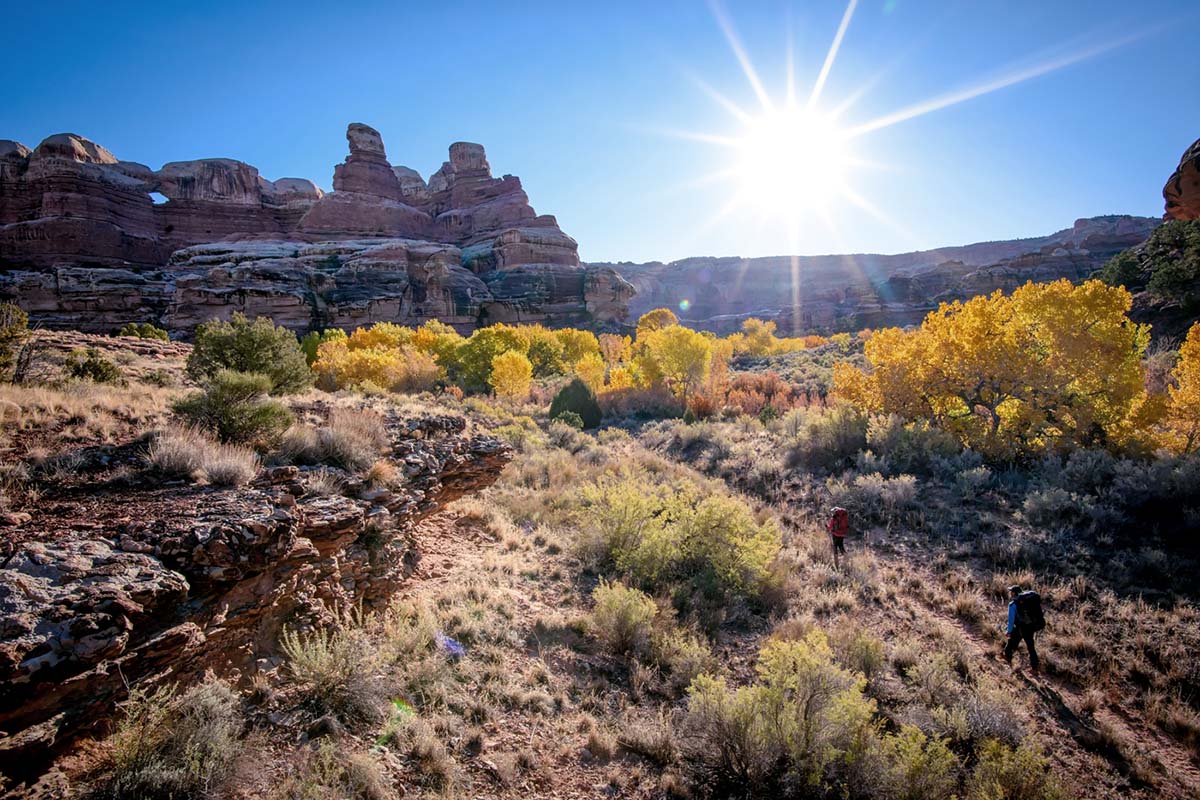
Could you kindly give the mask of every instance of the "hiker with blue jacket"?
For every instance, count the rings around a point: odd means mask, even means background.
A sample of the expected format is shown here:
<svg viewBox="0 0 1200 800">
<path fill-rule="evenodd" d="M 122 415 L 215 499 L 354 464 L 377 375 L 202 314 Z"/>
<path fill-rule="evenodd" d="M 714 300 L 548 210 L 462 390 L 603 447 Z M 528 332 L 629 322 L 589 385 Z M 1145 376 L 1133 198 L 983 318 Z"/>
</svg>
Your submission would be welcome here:
<svg viewBox="0 0 1200 800">
<path fill-rule="evenodd" d="M 1043 629 L 1045 625 L 1040 596 L 1034 591 L 1023 591 L 1020 585 L 1009 586 L 1009 597 L 1007 629 L 1008 639 L 1003 654 L 1005 661 L 1011 665 L 1013 655 L 1019 648 L 1022 641 L 1026 643 L 1031 672 L 1036 676 L 1039 671 L 1039 660 L 1035 645 L 1035 634 Z"/>
</svg>

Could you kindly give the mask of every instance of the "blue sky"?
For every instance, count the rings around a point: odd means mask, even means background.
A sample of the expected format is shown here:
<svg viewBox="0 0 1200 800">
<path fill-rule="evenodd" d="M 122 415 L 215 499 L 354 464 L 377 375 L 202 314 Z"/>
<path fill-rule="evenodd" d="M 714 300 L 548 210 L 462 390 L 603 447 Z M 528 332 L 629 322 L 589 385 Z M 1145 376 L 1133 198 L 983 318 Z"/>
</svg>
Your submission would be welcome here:
<svg viewBox="0 0 1200 800">
<path fill-rule="evenodd" d="M 165 161 L 224 156 L 252 163 L 266 177 L 304 176 L 329 189 L 334 165 L 345 156 L 345 124 L 363 121 L 381 130 L 391 161 L 430 175 L 454 140 L 482 142 L 495 172 L 520 175 L 537 211 L 555 214 L 587 260 L 668 260 L 693 255 L 767 255 L 787 253 L 884 252 L 1049 233 L 1080 217 L 1109 213 L 1162 214 L 1161 187 L 1183 151 L 1200 133 L 1200 65 L 1193 46 L 1200 10 L 1194 0 L 960 0 L 858 0 L 817 107 L 835 106 L 869 82 L 869 88 L 838 120 L 850 128 L 925 100 L 1063 60 L 1074 63 L 974 99 L 857 136 L 847 147 L 874 166 L 855 168 L 845 181 L 878 215 L 841 197 L 822 197 L 823 217 L 807 211 L 794 227 L 747 201 L 717 216 L 745 183 L 739 178 L 702 180 L 732 164 L 730 148 L 670 132 L 737 137 L 743 124 L 701 87 L 701 82 L 748 112 L 762 111 L 710 3 L 687 0 L 548 3 L 60 3 L 9 9 L 0 42 L 0 136 L 33 145 L 52 132 L 72 131 L 96 140 L 122 158 L 160 167 Z M 786 49 L 793 47 L 797 92 L 807 96 L 845 11 L 845 2 L 729 2 L 722 9 L 773 102 L 785 97 Z"/>
</svg>

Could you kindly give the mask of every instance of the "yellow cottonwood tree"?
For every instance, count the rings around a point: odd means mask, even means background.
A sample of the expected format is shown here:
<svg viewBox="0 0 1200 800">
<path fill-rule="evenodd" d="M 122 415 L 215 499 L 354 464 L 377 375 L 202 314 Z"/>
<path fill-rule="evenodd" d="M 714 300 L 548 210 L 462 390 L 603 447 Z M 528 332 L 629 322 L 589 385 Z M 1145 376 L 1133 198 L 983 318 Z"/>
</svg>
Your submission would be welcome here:
<svg viewBox="0 0 1200 800">
<path fill-rule="evenodd" d="M 709 373 L 714 340 L 698 332 L 676 324 L 648 332 L 638 339 L 641 351 L 634 363 L 649 384 L 664 383 L 679 396 L 687 396 L 703 383 Z"/>
<path fill-rule="evenodd" d="M 864 343 L 869 372 L 841 363 L 834 369 L 834 395 L 866 409 L 898 414 L 909 419 L 926 418 L 955 433 L 969 446 L 1000 456 L 1018 456 L 1051 448 L 1126 442 L 1135 432 L 1135 413 L 1145 400 L 1141 359 L 1148 341 L 1148 328 L 1131 322 L 1126 315 L 1133 299 L 1126 290 L 1093 280 L 1076 286 L 1066 279 L 1044 284 L 1029 283 L 1006 296 L 1001 292 L 943 305 L 914 330 L 885 329 L 876 332 Z"/>
<path fill-rule="evenodd" d="M 606 370 L 605 363 L 598 353 L 588 353 L 578 360 L 574 366 L 574 373 L 586 383 L 593 392 L 597 394 L 603 390 Z"/>
<path fill-rule="evenodd" d="M 1179 361 L 1172 374 L 1177 385 L 1168 388 L 1168 400 L 1164 423 L 1166 433 L 1164 444 L 1175 452 L 1184 453 L 1191 452 L 1200 446 L 1200 322 L 1192 326 L 1179 352 Z"/>
<path fill-rule="evenodd" d="M 677 316 L 668 308 L 658 308 L 644 314 L 639 318 L 636 328 L 636 339 L 641 340 L 645 334 L 673 325 L 678 325 L 679 321 Z"/>
<path fill-rule="evenodd" d="M 497 396 L 508 400 L 524 399 L 528 396 L 532 380 L 533 369 L 528 357 L 516 350 L 508 350 L 492 358 L 491 371 L 489 381 Z"/>
</svg>

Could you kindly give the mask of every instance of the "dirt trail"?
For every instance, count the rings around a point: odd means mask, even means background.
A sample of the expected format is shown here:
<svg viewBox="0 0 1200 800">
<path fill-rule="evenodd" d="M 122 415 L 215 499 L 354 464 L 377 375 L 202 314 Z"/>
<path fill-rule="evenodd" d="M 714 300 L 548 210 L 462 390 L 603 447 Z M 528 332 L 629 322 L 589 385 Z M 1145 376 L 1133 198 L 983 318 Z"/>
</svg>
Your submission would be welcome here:
<svg viewBox="0 0 1200 800">
<path fill-rule="evenodd" d="M 399 598 L 426 602 L 478 580 L 494 580 L 496 589 L 506 595 L 515 610 L 513 625 L 522 645 L 503 648 L 503 669 L 512 676 L 528 676 L 546 667 L 550 682 L 539 687 L 562 698 L 563 704 L 547 714 L 518 709 L 499 709 L 496 716 L 482 725 L 485 735 L 482 750 L 476 757 L 461 760 L 469 781 L 463 795 L 475 798 L 544 797 L 548 798 L 645 797 L 641 787 L 610 785 L 612 770 L 627 771 L 628 764 L 591 759 L 584 753 L 589 735 L 578 725 L 584 714 L 566 690 L 576 670 L 564 648 L 540 642 L 531 634 L 537 622 L 579 611 L 586 597 L 569 579 L 568 556 L 556 550 L 537 546 L 528 531 L 514 530 L 497 537 L 481 519 L 452 505 L 423 522 L 414 532 L 420 559 Z M 510 785 L 503 785 L 498 777 L 497 764 L 519 752 L 533 753 L 537 767 Z"/>
<path fill-rule="evenodd" d="M 1079 797 L 1123 797 L 1138 796 L 1184 800 L 1200 799 L 1200 771 L 1190 751 L 1155 727 L 1142 722 L 1124 708 L 1100 702 L 1090 714 L 1082 710 L 1089 706 L 1089 699 L 1077 685 L 1052 674 L 1031 675 L 1027 668 L 1027 653 L 1023 644 L 1011 667 L 1000 658 L 1001 645 L 988 639 L 979 627 L 935 605 L 927 596 L 912 596 L 922 612 L 958 633 L 967 649 L 972 670 L 978 670 L 1009 690 L 1023 703 L 1033 730 L 1046 752 L 1060 768 L 1060 776 Z M 927 586 L 939 583 L 935 570 L 896 551 L 886 552 L 872 548 L 879 560 L 902 559 L 905 573 Z M 905 620 L 902 624 L 913 629 L 914 635 L 921 636 L 918 620 Z M 887 619 L 887 605 L 870 612 Z M 1124 752 L 1115 742 L 1127 743 Z M 1168 778 L 1155 780 L 1154 772 Z M 1071 785 L 1070 779 L 1087 781 Z"/>
</svg>

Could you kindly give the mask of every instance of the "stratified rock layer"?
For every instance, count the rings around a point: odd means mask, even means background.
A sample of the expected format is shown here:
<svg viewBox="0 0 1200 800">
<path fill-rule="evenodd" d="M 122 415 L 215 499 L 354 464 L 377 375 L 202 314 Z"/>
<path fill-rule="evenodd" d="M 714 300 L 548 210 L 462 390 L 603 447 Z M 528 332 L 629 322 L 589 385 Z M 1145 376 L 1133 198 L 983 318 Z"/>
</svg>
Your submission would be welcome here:
<svg viewBox="0 0 1200 800">
<path fill-rule="evenodd" d="M 1168 217 L 1179 220 L 1191 220 L 1200 218 L 1200 138 L 1184 152 L 1177 168 L 1168 180 L 1163 190 L 1165 205 L 1165 212 Z"/>
<path fill-rule="evenodd" d="M 185 335 L 201 322 L 238 311 L 271 316 L 296 330 L 387 321 L 411 324 L 437 318 L 465 330 L 496 320 L 530 320 L 552 324 L 617 323 L 633 291 L 612 269 L 581 267 L 576 242 L 559 229 L 554 216 L 536 214 L 516 176 L 493 177 L 482 145 L 460 142 L 450 145 L 450 158 L 426 183 L 414 169 L 391 166 L 379 132 L 355 122 L 347 130 L 349 156 L 334 171 L 333 192 L 326 194 L 310 181 L 293 177 L 268 182 L 253 166 L 229 158 L 171 162 L 158 170 L 119 160 L 106 149 L 75 134 L 52 135 L 33 150 L 9 140 L 0 141 L 0 298 L 18 301 L 41 324 L 106 333 L 129 321 L 153 321 Z"/>
<path fill-rule="evenodd" d="M 37 775 L 60 748 L 89 726 L 104 725 L 113 702 L 123 696 L 126 686 L 144 680 L 193 680 L 209 668 L 232 680 L 247 680 L 257 667 L 275 658 L 283 629 L 305 630 L 332 621 L 340 609 L 375 608 L 385 604 L 414 563 L 408 529 L 443 503 L 490 485 L 511 457 L 511 449 L 488 435 L 470 435 L 461 417 L 390 418 L 391 458 L 405 483 L 395 490 L 375 488 L 348 474 L 338 495 L 308 492 L 306 473 L 292 466 L 267 470 L 248 488 L 221 490 L 180 485 L 117 490 L 102 487 L 72 500 L 78 507 L 41 509 L 21 525 L 19 542 L 6 549 L 7 562 L 0 579 L 0 773 L 17 780 Z"/>
<path fill-rule="evenodd" d="M 1008 292 L 1028 281 L 1086 278 L 1116 253 L 1142 243 L 1161 220 L 1146 217 L 1110 216 L 1078 220 L 1073 227 L 1042 238 L 991 242 L 895 255 L 866 254 L 759 258 L 692 258 L 666 263 L 592 265 L 613 267 L 637 289 L 628 307 L 631 319 L 656 307 L 671 307 L 687 325 L 722 333 L 736 331 L 747 317 L 753 316 L 776 321 L 780 332 L 841 331 L 918 323 L 941 303 L 1002 289 Z M 793 275 L 798 276 L 793 295 Z"/>
</svg>

